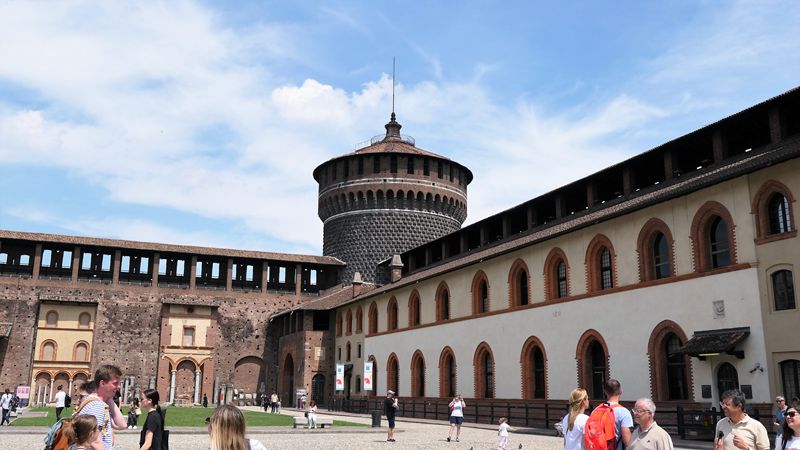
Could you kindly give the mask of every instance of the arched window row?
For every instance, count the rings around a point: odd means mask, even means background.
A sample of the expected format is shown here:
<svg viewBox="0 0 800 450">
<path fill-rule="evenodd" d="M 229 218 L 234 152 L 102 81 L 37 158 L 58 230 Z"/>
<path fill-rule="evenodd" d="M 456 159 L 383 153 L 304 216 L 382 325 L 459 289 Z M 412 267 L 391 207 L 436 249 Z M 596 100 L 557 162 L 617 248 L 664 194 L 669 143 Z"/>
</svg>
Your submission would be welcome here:
<svg viewBox="0 0 800 450">
<path fill-rule="evenodd" d="M 436 180 L 445 180 L 463 187 L 466 183 L 467 173 L 452 162 L 423 156 L 410 156 L 406 154 L 374 154 L 362 155 L 357 157 L 345 158 L 330 163 L 319 172 L 320 183 L 324 185 L 344 180 L 361 178 L 365 175 L 385 175 L 393 174 L 421 176 Z M 408 135 L 403 137 L 408 140 Z"/>
<path fill-rule="evenodd" d="M 402 209 L 433 212 L 451 216 L 460 216 L 465 209 L 465 204 L 460 200 L 444 195 L 428 193 L 420 191 L 388 190 L 367 190 L 329 195 L 320 199 L 320 206 L 329 216 L 349 211 L 369 209 Z"/>
</svg>

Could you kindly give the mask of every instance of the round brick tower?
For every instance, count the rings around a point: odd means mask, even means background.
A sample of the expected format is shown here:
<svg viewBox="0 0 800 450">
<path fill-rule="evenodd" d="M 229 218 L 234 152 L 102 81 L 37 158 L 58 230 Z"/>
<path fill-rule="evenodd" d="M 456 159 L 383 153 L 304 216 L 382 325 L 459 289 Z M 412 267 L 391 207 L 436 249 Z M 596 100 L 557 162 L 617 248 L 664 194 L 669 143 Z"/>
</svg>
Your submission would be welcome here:
<svg viewBox="0 0 800 450">
<path fill-rule="evenodd" d="M 348 264 L 339 281 L 344 283 L 352 281 L 354 272 L 360 272 L 364 281 L 382 284 L 388 282 L 386 274 L 376 271 L 377 264 L 410 249 L 459 229 L 467 215 L 467 186 L 474 177 L 468 168 L 447 158 L 417 147 L 413 138 L 400 134 L 401 127 L 392 112 L 390 121 L 385 125 L 386 134 L 377 136 L 353 152 L 332 159 L 318 166 L 312 174 L 319 184 L 318 213 L 324 224 L 323 255 L 336 257 Z"/>
</svg>

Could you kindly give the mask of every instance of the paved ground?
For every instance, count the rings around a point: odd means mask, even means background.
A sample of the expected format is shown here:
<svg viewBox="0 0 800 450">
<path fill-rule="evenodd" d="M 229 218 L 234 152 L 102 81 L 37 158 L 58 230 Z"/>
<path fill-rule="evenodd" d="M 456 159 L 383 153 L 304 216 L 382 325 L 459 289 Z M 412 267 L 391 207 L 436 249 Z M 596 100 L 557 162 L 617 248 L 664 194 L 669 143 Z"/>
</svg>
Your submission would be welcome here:
<svg viewBox="0 0 800 450">
<path fill-rule="evenodd" d="M 386 442 L 385 429 L 339 427 L 331 430 L 294 430 L 289 428 L 269 427 L 249 430 L 249 436 L 260 441 L 269 449 L 395 449 L 494 449 L 497 443 L 497 431 L 487 426 L 462 427 L 461 442 L 446 442 L 448 428 L 444 423 L 429 421 L 423 423 L 398 421 L 395 443 Z M 0 431 L 0 449 L 26 449 L 37 450 L 42 448 L 42 440 L 47 431 L 43 428 L 27 428 L 3 427 Z M 204 429 L 183 428 L 171 430 L 170 445 L 171 450 L 200 450 L 209 448 L 209 441 Z M 563 441 L 559 438 L 531 434 L 511 433 L 508 450 L 518 449 L 521 444 L 523 449 L 548 450 L 563 449 Z M 138 448 L 139 433 L 126 430 L 118 433 L 116 450 L 133 450 Z M 369 418 L 355 415 L 337 416 L 333 418 L 369 424 Z M 294 411 L 283 411 L 284 414 L 295 415 Z M 676 446 L 676 450 L 686 449 Z"/>
</svg>

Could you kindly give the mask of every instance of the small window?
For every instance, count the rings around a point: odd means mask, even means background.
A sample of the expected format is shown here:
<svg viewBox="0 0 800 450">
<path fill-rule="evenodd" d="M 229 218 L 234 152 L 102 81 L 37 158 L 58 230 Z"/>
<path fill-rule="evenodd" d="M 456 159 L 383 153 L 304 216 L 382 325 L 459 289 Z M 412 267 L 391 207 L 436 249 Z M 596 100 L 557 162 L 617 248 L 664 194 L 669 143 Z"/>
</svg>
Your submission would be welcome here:
<svg viewBox="0 0 800 450">
<path fill-rule="evenodd" d="M 56 358 L 56 351 L 54 343 L 48 342 L 43 345 L 42 350 L 42 360 L 49 361 L 54 361 Z"/>
<path fill-rule="evenodd" d="M 407 173 L 410 174 L 414 174 L 415 168 L 414 159 L 412 156 L 408 156 L 407 159 Z"/>
<path fill-rule="evenodd" d="M 438 161 L 437 164 L 437 177 L 440 179 L 442 179 L 444 175 L 444 170 L 443 163 L 440 161 Z"/>
<path fill-rule="evenodd" d="M 83 343 L 80 343 L 76 345 L 75 352 L 75 360 L 78 361 L 88 361 L 88 349 L 87 345 Z"/>
<path fill-rule="evenodd" d="M 215 261 L 212 265 L 211 278 L 214 279 L 219 279 L 220 275 L 220 263 L 216 262 Z"/>
<path fill-rule="evenodd" d="M 786 233 L 792 230 L 792 226 L 788 199 L 783 195 L 779 193 L 775 193 L 770 199 L 768 205 L 770 234 L 779 234 Z"/>
<path fill-rule="evenodd" d="M 103 254 L 102 256 L 101 267 L 101 271 L 105 272 L 109 272 L 111 269 L 111 255 L 109 254 Z"/>
<path fill-rule="evenodd" d="M 340 361 L 342 360 L 342 351 L 341 347 L 338 347 L 337 350 L 337 360 Z"/>
<path fill-rule="evenodd" d="M 376 155 L 372 157 L 373 161 L 373 173 L 379 173 L 380 171 L 380 155 Z"/>
<path fill-rule="evenodd" d="M 607 248 L 603 248 L 600 255 L 601 289 L 609 289 L 613 287 L 612 267 L 611 262 L 611 256 L 610 252 Z"/>
<path fill-rule="evenodd" d="M 361 358 L 362 356 L 362 347 L 360 343 L 357 346 L 357 358 Z"/>
<path fill-rule="evenodd" d="M 718 217 L 714 219 L 710 228 L 710 248 L 711 264 L 712 268 L 717 268 L 729 265 L 731 262 L 728 237 L 728 226 L 722 218 Z"/>
<path fill-rule="evenodd" d="M 343 167 L 343 178 L 345 178 L 345 179 L 349 177 L 349 167 L 350 165 L 348 160 L 344 160 L 342 163 Z"/>
<path fill-rule="evenodd" d="M 0 264 L 7 264 L 8 258 L 8 254 L 6 253 L 0 253 Z"/>
<path fill-rule="evenodd" d="M 121 273 L 129 273 L 130 271 L 130 263 L 131 257 L 126 255 L 123 255 L 121 259 L 121 267 L 120 269 Z"/>
<path fill-rule="evenodd" d="M 426 158 L 424 158 L 423 161 L 423 174 L 424 176 L 428 176 L 430 175 L 429 160 Z"/>
<path fill-rule="evenodd" d="M 195 328 L 189 327 L 185 327 L 183 330 L 183 341 L 182 345 L 185 347 L 193 347 L 195 344 Z"/>
<path fill-rule="evenodd" d="M 392 174 L 396 174 L 398 171 L 398 164 L 397 155 L 393 154 L 391 155 L 390 156 L 390 170 Z"/>
<path fill-rule="evenodd" d="M 359 157 L 357 160 L 357 174 L 359 175 L 363 175 L 364 171 L 364 159 L 363 157 Z"/>
<path fill-rule="evenodd" d="M 560 261 L 557 266 L 556 272 L 557 278 L 557 294 L 558 298 L 562 298 L 568 296 L 567 287 L 567 279 L 566 266 L 564 262 Z"/>
<path fill-rule="evenodd" d="M 771 277 L 772 279 L 774 302 L 776 311 L 795 309 L 796 305 L 793 284 L 793 275 L 791 271 L 787 270 L 780 270 L 773 273 Z"/>
<path fill-rule="evenodd" d="M 184 275 L 185 265 L 185 261 L 183 260 L 177 260 L 176 265 L 176 276 L 181 277 L 185 276 Z"/>
<path fill-rule="evenodd" d="M 61 267 L 64 269 L 70 269 L 72 266 L 72 251 L 65 250 L 62 255 L 62 263 Z"/>
<path fill-rule="evenodd" d="M 30 256 L 25 254 L 21 254 L 23 255 L 20 255 L 20 261 L 19 265 L 22 266 L 26 266 L 30 265 Z"/>
<path fill-rule="evenodd" d="M 158 272 L 159 275 L 166 275 L 167 271 L 167 260 L 165 259 L 159 259 Z"/>
<path fill-rule="evenodd" d="M 79 315 L 78 323 L 78 327 L 82 329 L 86 329 L 90 328 L 91 316 L 89 313 L 84 312 Z"/>
<path fill-rule="evenodd" d="M 58 323 L 58 313 L 54 311 L 49 311 L 46 315 L 46 326 L 49 327 L 57 327 Z"/>
<path fill-rule="evenodd" d="M 653 240 L 653 266 L 655 279 L 662 279 L 671 276 L 669 254 L 668 241 L 664 234 L 659 232 Z"/>
<path fill-rule="evenodd" d="M 351 359 L 351 344 L 348 342 L 346 345 L 346 361 L 350 361 Z"/>
<path fill-rule="evenodd" d="M 90 253 L 84 252 L 82 257 L 81 268 L 83 270 L 91 270 L 92 254 Z"/>
<path fill-rule="evenodd" d="M 285 283 L 286 281 L 286 268 L 284 267 L 279 267 L 279 271 L 278 282 L 281 283 Z"/>
<path fill-rule="evenodd" d="M 42 256 L 42 260 L 41 267 L 48 268 L 51 266 L 52 261 L 52 250 L 47 249 L 43 251 Z"/>
<path fill-rule="evenodd" d="M 140 262 L 139 273 L 142 274 L 148 274 L 150 270 L 149 269 L 149 257 L 142 257 L 140 258 Z"/>
</svg>

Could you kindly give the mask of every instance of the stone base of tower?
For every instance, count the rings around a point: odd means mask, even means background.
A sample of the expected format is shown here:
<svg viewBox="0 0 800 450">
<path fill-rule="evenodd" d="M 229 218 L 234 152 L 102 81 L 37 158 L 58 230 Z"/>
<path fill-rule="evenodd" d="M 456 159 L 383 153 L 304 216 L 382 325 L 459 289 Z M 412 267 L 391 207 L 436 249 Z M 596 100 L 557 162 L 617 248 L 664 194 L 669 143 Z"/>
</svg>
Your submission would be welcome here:
<svg viewBox="0 0 800 450">
<path fill-rule="evenodd" d="M 364 210 L 338 215 L 327 220 L 324 225 L 323 255 L 333 256 L 347 262 L 347 268 L 340 274 L 340 283 L 351 283 L 354 272 L 360 272 L 364 281 L 380 284 L 388 283 L 387 274 L 376 273 L 376 263 L 420 245 L 460 229 L 460 222 L 453 218 L 437 214 L 415 211 Z"/>
</svg>

